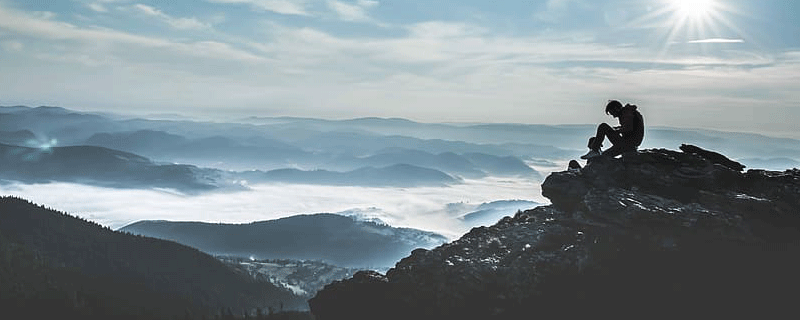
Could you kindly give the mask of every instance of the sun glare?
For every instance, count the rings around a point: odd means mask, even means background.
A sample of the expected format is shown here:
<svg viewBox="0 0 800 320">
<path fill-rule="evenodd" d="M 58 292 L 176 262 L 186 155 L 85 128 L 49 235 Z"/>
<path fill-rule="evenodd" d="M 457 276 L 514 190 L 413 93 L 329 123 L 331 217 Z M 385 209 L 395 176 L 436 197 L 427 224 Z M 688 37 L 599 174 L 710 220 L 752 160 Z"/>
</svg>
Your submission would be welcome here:
<svg viewBox="0 0 800 320">
<path fill-rule="evenodd" d="M 659 0 L 660 5 L 653 7 L 648 7 L 648 12 L 631 22 L 630 26 L 657 26 L 653 29 L 656 33 L 651 37 L 655 44 L 663 46 L 660 54 L 664 54 L 673 44 L 686 43 L 712 43 L 708 40 L 724 40 L 733 39 L 732 42 L 742 42 L 736 39 L 748 38 L 745 31 L 735 24 L 735 20 L 732 19 L 734 15 L 747 15 L 736 7 L 732 1 L 712 0 Z M 706 50 L 708 46 L 700 45 L 695 47 L 701 50 Z"/>
<path fill-rule="evenodd" d="M 686 18 L 691 18 L 696 19 L 708 15 L 714 6 L 714 0 L 673 0 L 674 9 L 681 17 Z"/>
</svg>

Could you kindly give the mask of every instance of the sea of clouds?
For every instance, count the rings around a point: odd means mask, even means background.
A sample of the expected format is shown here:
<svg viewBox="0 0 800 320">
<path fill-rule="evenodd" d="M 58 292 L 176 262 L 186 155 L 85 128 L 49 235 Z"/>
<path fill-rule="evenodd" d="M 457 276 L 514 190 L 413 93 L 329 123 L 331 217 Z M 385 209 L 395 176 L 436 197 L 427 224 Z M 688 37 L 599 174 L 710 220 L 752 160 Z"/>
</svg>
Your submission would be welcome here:
<svg viewBox="0 0 800 320">
<path fill-rule="evenodd" d="M 408 227 L 437 232 L 453 240 L 473 227 L 456 218 L 475 209 L 479 204 L 502 200 L 527 200 L 540 203 L 550 203 L 541 194 L 541 181 L 517 178 L 490 178 L 466 180 L 461 184 L 444 187 L 384 188 L 288 184 L 268 184 L 250 185 L 248 190 L 210 192 L 194 195 L 188 195 L 169 190 L 116 189 L 69 183 L 24 184 L 16 183 L 0 184 L 0 194 L 18 196 L 48 207 L 87 219 L 114 229 L 142 220 L 198 221 L 217 223 L 246 223 L 273 219 L 300 214 L 353 212 L 364 218 L 375 218 L 397 227 Z"/>
</svg>

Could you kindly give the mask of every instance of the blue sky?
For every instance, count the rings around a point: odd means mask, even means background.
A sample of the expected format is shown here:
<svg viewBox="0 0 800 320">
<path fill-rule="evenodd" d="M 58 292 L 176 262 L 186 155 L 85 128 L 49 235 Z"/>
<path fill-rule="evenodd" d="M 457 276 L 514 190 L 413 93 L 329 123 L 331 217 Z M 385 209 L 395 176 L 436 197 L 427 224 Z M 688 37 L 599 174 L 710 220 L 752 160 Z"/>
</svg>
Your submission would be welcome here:
<svg viewBox="0 0 800 320">
<path fill-rule="evenodd" d="M 655 0 L 429 1 L 407 0 L 202 0 L 188 1 L 84 0 L 18 1 L 0 0 L 0 105 L 53 105 L 82 110 L 143 114 L 174 113 L 219 118 L 256 115 L 349 118 L 367 116 L 400 117 L 429 122 L 471 121 L 560 124 L 611 121 L 601 112 L 606 100 L 614 98 L 640 105 L 649 124 L 759 132 L 800 138 L 797 128 L 800 117 L 800 2 L 780 0 Z"/>
</svg>

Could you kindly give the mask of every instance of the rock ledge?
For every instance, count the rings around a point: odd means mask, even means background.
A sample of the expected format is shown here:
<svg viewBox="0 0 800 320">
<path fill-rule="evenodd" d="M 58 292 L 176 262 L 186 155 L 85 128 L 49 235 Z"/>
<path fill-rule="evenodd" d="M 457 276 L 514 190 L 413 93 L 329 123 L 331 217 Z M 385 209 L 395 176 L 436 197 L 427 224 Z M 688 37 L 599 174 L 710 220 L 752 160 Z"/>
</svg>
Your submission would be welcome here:
<svg viewBox="0 0 800 320">
<path fill-rule="evenodd" d="M 475 228 L 457 240 L 430 250 L 417 249 L 384 275 L 373 272 L 359 272 L 351 279 L 330 284 L 309 302 L 313 314 L 319 319 L 499 319 L 543 317 L 566 318 L 605 315 L 627 318 L 718 317 L 774 317 L 792 311 L 800 276 L 800 170 L 794 169 L 781 172 L 758 170 L 742 171 L 745 167 L 720 154 L 689 145 L 681 145 L 681 152 L 663 149 L 644 150 L 615 159 L 601 158 L 585 166 L 551 174 L 542 185 L 542 192 L 553 205 L 538 207 L 503 219 L 493 226 Z"/>
</svg>

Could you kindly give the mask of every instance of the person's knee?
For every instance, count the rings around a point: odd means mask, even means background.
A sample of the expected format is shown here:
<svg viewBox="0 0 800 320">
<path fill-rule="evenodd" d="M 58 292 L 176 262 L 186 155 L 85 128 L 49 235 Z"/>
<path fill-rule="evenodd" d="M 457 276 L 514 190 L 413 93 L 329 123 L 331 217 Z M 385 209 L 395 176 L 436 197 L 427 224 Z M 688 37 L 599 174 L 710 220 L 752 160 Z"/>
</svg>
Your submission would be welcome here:
<svg viewBox="0 0 800 320">
<path fill-rule="evenodd" d="M 600 130 L 606 132 L 614 129 L 609 125 L 606 123 L 601 123 L 598 128 Z"/>
</svg>

